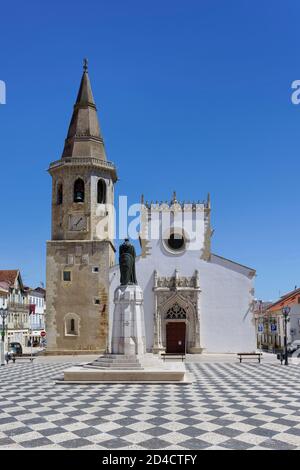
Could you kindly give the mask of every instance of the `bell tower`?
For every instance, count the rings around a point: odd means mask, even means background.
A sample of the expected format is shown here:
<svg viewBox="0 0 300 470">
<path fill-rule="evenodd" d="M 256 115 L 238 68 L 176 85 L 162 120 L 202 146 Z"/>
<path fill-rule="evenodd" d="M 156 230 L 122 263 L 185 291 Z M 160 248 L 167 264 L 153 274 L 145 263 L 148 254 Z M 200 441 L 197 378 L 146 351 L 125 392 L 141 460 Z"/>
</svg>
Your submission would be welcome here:
<svg viewBox="0 0 300 470">
<path fill-rule="evenodd" d="M 61 159 L 51 163 L 48 171 L 52 178 L 52 240 L 47 242 L 47 353 L 90 352 L 101 352 L 105 350 L 107 338 L 108 300 L 109 291 L 108 278 L 109 267 L 114 263 L 114 216 L 113 212 L 114 196 L 114 184 L 117 179 L 116 168 L 111 162 L 107 161 L 105 149 L 89 78 L 87 61 L 85 58 L 81 81 Z"/>
</svg>

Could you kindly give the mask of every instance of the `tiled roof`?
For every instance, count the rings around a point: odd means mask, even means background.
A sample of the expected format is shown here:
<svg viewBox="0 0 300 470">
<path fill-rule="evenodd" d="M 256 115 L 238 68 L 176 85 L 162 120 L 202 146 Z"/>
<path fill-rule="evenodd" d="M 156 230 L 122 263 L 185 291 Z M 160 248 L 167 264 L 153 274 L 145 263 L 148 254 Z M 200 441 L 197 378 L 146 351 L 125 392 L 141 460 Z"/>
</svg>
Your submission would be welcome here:
<svg viewBox="0 0 300 470">
<path fill-rule="evenodd" d="M 10 292 L 6 289 L 0 286 L 0 295 L 4 296 L 9 294 L 7 293 Z"/>
<path fill-rule="evenodd" d="M 300 295 L 300 288 L 298 288 L 288 293 L 283 296 L 277 301 L 270 306 L 267 310 L 271 312 L 271 311 L 275 311 L 279 310 L 283 307 L 290 304 L 298 303 L 298 298 Z"/>
<path fill-rule="evenodd" d="M 9 284 L 5 281 L 0 281 L 0 289 L 5 290 L 7 290 L 8 292 L 9 288 Z"/>
<path fill-rule="evenodd" d="M 0 270 L 0 282 L 6 282 L 10 285 L 14 284 L 15 280 L 19 273 L 19 270 Z"/>
</svg>

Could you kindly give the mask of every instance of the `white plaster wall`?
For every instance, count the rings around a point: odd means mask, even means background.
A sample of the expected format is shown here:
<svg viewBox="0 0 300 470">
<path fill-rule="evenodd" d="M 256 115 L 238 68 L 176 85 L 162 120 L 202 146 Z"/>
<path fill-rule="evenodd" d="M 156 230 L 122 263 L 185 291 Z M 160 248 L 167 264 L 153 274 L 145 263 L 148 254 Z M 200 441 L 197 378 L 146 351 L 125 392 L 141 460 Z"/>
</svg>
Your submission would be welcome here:
<svg viewBox="0 0 300 470">
<path fill-rule="evenodd" d="M 7 297 L 0 296 L 0 308 L 7 308 Z"/>
<path fill-rule="evenodd" d="M 179 276 L 192 276 L 198 269 L 200 280 L 200 309 L 201 313 L 200 322 L 200 345 L 208 352 L 245 352 L 255 350 L 256 345 L 255 338 L 255 331 L 252 313 L 249 309 L 252 298 L 253 281 L 247 275 L 247 269 L 228 261 L 226 268 L 226 259 L 219 263 L 213 261 L 207 262 L 200 259 L 198 250 L 187 251 L 180 255 L 174 255 L 165 251 L 161 240 L 151 240 L 151 254 L 146 258 L 137 258 L 136 265 L 137 279 L 144 292 L 144 302 L 146 341 L 147 350 L 151 350 L 153 343 L 153 327 L 154 305 L 153 280 L 153 273 L 156 269 L 159 276 L 173 276 L 176 268 L 179 272 Z M 113 299 L 113 294 L 119 283 L 119 266 L 114 266 L 110 272 L 110 299 Z M 112 317 L 114 306 L 111 300 L 110 309 L 110 316 Z M 111 330 L 111 318 L 110 320 L 110 332 Z"/>
<path fill-rule="evenodd" d="M 290 311 L 290 321 L 288 324 L 288 328 L 289 332 L 288 337 L 288 341 L 290 341 L 299 340 L 300 338 L 300 304 L 294 304 L 290 305 L 291 310 Z M 296 332 L 293 334 L 291 334 L 291 330 L 293 330 Z"/>
</svg>

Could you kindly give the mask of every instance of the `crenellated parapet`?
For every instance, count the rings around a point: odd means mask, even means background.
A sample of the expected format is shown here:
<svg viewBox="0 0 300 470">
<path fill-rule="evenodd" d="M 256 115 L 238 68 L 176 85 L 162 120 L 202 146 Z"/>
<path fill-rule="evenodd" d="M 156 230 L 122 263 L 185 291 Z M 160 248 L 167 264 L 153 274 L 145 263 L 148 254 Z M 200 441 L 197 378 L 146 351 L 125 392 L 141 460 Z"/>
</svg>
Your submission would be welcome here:
<svg viewBox="0 0 300 470">
<path fill-rule="evenodd" d="M 145 201 L 143 195 L 141 198 L 141 217 L 140 240 L 142 251 L 142 257 L 148 256 L 152 251 L 155 244 L 155 240 L 161 240 L 161 248 L 168 251 L 168 247 L 165 241 L 172 233 L 177 235 L 181 234 L 184 239 L 185 248 L 190 248 L 199 250 L 201 259 L 210 259 L 210 240 L 212 233 L 210 223 L 210 195 L 203 201 L 178 201 L 175 191 L 170 201 Z"/>
<path fill-rule="evenodd" d="M 171 200 L 172 201 L 145 201 L 142 194 L 141 200 L 141 204 L 144 210 L 159 211 L 201 211 L 201 210 L 205 211 L 210 210 L 210 198 L 209 193 L 206 200 L 200 201 L 201 200 L 195 201 L 178 201 L 176 197 L 175 191 Z"/>
</svg>

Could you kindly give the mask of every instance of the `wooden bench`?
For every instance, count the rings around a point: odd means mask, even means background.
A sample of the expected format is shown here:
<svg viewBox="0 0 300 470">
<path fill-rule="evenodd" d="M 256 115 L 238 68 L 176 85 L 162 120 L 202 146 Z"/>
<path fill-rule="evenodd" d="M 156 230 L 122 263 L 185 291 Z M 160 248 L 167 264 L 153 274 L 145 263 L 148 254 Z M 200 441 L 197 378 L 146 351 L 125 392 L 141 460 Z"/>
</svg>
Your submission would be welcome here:
<svg viewBox="0 0 300 470">
<path fill-rule="evenodd" d="M 184 361 L 185 357 L 185 353 L 161 353 L 161 357 L 163 357 L 164 362 L 166 358 L 181 358 L 182 362 Z"/>
<path fill-rule="evenodd" d="M 33 362 L 34 358 L 35 360 L 36 358 L 34 355 L 33 357 L 29 356 L 15 356 L 17 357 L 13 357 L 12 360 L 15 364 L 16 361 L 23 360 L 30 360 L 28 361 Z"/>
<path fill-rule="evenodd" d="M 257 357 L 259 364 L 261 361 L 262 353 L 258 353 L 252 352 L 254 353 L 237 353 L 237 355 L 239 358 L 240 363 L 242 362 L 242 358 L 247 359 L 256 359 Z"/>
</svg>

